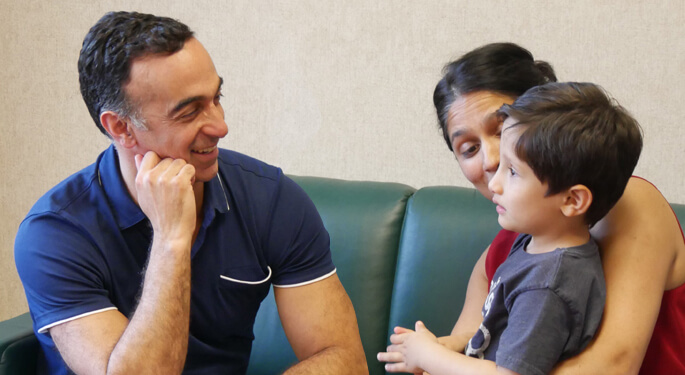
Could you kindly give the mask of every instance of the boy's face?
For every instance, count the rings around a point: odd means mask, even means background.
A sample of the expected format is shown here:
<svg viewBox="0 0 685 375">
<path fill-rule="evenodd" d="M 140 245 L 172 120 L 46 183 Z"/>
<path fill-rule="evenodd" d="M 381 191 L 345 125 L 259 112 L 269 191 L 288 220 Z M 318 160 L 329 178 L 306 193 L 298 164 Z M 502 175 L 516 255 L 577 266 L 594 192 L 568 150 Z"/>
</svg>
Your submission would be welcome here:
<svg viewBox="0 0 685 375">
<path fill-rule="evenodd" d="M 519 121 L 510 117 L 504 121 L 500 148 L 500 163 L 496 173 L 489 183 L 488 187 L 493 194 L 493 201 L 497 206 L 499 224 L 504 228 L 516 232 L 530 234 L 534 236 L 546 233 L 550 230 L 554 230 L 554 225 L 563 214 L 559 208 L 557 195 L 544 196 L 548 189 L 547 183 L 542 183 L 535 175 L 529 165 L 518 158 L 515 151 L 516 144 L 525 126 L 512 126 Z"/>
</svg>

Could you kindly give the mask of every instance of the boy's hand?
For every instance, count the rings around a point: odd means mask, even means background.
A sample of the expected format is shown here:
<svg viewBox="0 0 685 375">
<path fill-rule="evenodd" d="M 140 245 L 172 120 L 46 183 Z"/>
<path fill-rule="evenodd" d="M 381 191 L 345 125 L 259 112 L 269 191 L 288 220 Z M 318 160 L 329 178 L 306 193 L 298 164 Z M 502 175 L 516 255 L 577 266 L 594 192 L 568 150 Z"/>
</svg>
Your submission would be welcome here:
<svg viewBox="0 0 685 375">
<path fill-rule="evenodd" d="M 382 352 L 378 354 L 378 360 L 382 362 L 388 362 L 385 367 L 386 371 L 391 372 L 407 372 L 417 374 L 423 374 L 423 370 L 420 364 L 425 355 L 433 345 L 440 345 L 437 340 L 436 336 L 429 331 L 421 321 L 417 321 L 415 326 L 416 331 L 401 327 L 395 327 L 394 333 L 390 338 L 391 345 L 387 347 L 387 352 Z"/>
<path fill-rule="evenodd" d="M 466 346 L 471 337 L 476 333 L 472 334 L 462 334 L 457 336 L 453 335 L 440 337 L 437 339 L 440 344 L 449 349 L 456 352 L 463 353 Z"/>
</svg>

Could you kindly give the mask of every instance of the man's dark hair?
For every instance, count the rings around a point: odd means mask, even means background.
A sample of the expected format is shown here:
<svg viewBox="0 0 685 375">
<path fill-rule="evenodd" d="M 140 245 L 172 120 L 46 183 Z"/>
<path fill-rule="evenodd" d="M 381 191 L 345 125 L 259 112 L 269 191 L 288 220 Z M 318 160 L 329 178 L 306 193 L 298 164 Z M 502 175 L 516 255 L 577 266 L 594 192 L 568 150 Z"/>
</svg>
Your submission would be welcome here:
<svg viewBox="0 0 685 375">
<path fill-rule="evenodd" d="M 514 43 L 493 43 L 482 46 L 467 53 L 444 67 L 443 72 L 444 76 L 438 83 L 434 91 L 433 100 L 436 109 L 440 127 L 448 147 L 452 152 L 452 147 L 447 130 L 447 121 L 449 109 L 459 96 L 478 91 L 490 91 L 516 98 L 532 87 L 550 82 L 556 82 L 557 78 L 551 65 L 543 61 L 536 61 L 528 50 Z"/>
<path fill-rule="evenodd" d="M 591 83 L 552 83 L 532 88 L 522 95 L 511 105 L 503 105 L 499 112 L 502 116 L 514 118 L 516 125 L 524 127 L 515 146 L 517 156 L 530 166 L 539 180 L 548 184 L 547 195 L 555 194 L 576 184 L 582 184 L 592 192 L 593 200 L 585 216 L 587 224 L 593 225 L 608 213 L 622 195 L 637 163 L 642 149 L 642 134 L 638 122 L 600 87 Z"/>
<path fill-rule="evenodd" d="M 102 133 L 109 136 L 100 122 L 100 114 L 105 111 L 113 111 L 124 117 L 130 118 L 137 126 L 143 126 L 137 114 L 138 107 L 127 98 L 123 88 L 129 78 L 131 65 L 134 59 L 153 54 L 171 54 L 183 48 L 184 42 L 192 37 L 193 33 L 185 24 L 170 18 L 132 12 L 109 12 L 102 17 L 90 30 L 84 39 L 78 62 L 79 79 L 81 93 L 91 116 Z"/>
</svg>

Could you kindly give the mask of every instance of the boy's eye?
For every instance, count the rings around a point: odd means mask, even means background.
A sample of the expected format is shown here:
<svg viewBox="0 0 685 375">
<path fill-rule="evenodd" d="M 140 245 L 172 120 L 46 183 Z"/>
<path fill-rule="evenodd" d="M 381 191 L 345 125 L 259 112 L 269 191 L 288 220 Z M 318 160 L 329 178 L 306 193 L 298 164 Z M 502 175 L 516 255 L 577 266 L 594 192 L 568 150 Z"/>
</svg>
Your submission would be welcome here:
<svg viewBox="0 0 685 375">
<path fill-rule="evenodd" d="M 515 176 L 516 175 L 516 171 L 511 167 L 508 168 L 508 169 L 511 176 Z"/>
</svg>

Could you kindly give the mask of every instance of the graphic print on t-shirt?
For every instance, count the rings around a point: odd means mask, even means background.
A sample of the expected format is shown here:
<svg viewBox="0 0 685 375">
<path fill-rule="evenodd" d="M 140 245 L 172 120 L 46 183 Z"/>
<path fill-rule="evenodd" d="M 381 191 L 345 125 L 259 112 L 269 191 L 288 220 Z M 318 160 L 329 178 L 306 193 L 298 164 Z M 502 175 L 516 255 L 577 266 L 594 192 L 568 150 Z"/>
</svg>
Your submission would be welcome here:
<svg viewBox="0 0 685 375">
<path fill-rule="evenodd" d="M 489 330 L 481 323 L 479 327 L 479 331 L 472 337 L 467 346 L 465 352 L 466 355 L 483 359 L 485 350 L 488 348 L 491 340 L 491 336 Z M 495 290 L 499 285 L 502 277 L 498 277 L 498 279 L 491 282 L 490 291 L 487 297 L 482 310 L 482 315 L 484 319 L 489 314 L 494 296 Z"/>
</svg>

